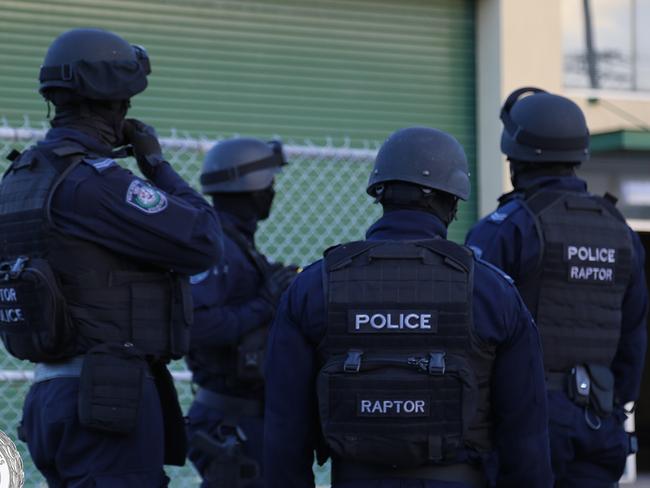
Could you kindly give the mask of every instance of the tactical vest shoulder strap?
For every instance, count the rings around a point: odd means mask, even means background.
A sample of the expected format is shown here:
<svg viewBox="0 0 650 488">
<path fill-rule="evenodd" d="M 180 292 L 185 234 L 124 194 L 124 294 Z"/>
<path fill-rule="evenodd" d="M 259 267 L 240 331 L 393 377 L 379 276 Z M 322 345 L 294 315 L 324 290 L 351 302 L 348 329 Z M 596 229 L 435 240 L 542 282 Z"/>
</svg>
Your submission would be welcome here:
<svg viewBox="0 0 650 488">
<path fill-rule="evenodd" d="M 603 196 L 592 196 L 593 199 L 597 201 L 614 217 L 620 221 L 627 224 L 624 216 L 616 206 L 618 199 L 612 195 L 607 193 Z"/>
<path fill-rule="evenodd" d="M 345 266 L 351 263 L 353 258 L 363 253 L 368 249 L 381 244 L 381 242 L 375 241 L 355 241 L 353 242 L 333 246 L 325 250 L 323 259 L 321 265 L 321 277 L 324 302 L 326 307 L 329 302 L 329 295 L 328 272 Z"/>
<path fill-rule="evenodd" d="M 252 245 L 244 236 L 241 232 L 231 225 L 224 223 L 222 225 L 225 234 L 234 241 L 262 276 L 266 275 L 269 270 L 269 263 Z"/>
<path fill-rule="evenodd" d="M 502 195 L 498 197 L 499 206 L 505 205 L 507 203 L 514 200 L 520 199 L 524 198 L 521 192 L 517 190 L 513 190 L 513 191 L 503 194 Z"/>
<path fill-rule="evenodd" d="M 545 249 L 545 240 L 539 216 L 543 211 L 565 195 L 565 192 L 548 191 L 536 189 L 534 192 L 526 193 L 525 197 L 520 200 L 521 205 L 529 214 L 533 220 L 535 230 L 540 246 L 540 250 L 534 272 L 529 275 L 529 279 L 537 279 L 538 275 L 541 270 Z"/>
<path fill-rule="evenodd" d="M 544 190 L 539 190 L 529 194 L 527 193 L 523 201 L 534 216 L 538 216 L 547 208 L 553 204 L 558 200 L 567 194 L 567 192 L 552 191 Z"/>
<path fill-rule="evenodd" d="M 34 162 L 38 154 L 31 148 L 21 153 L 15 150 L 14 150 L 6 157 L 11 163 L 5 171 L 4 176 L 5 176 L 11 172 L 22 168 L 31 166 Z"/>
<path fill-rule="evenodd" d="M 65 164 L 55 164 L 53 165 L 59 173 L 58 177 L 54 182 L 48 194 L 45 204 L 44 211 L 46 224 L 51 228 L 55 228 L 51 214 L 51 203 L 54 195 L 59 186 L 65 179 L 83 160 L 84 154 L 74 154 L 74 155 L 64 158 Z"/>
<path fill-rule="evenodd" d="M 382 244 L 382 241 L 356 241 L 344 244 L 328 249 L 324 256 L 323 267 L 325 272 L 343 267 L 350 263 L 354 258 L 362 254 L 371 248 L 376 247 Z"/>
<path fill-rule="evenodd" d="M 418 246 L 426 248 L 436 253 L 444 255 L 448 264 L 456 267 L 460 266 L 465 271 L 470 271 L 473 266 L 473 252 L 468 247 L 460 245 L 445 239 L 433 239 L 431 240 L 413 242 Z"/>
<path fill-rule="evenodd" d="M 13 162 L 21 156 L 21 152 L 13 148 L 6 157 L 7 160 L 13 163 Z"/>
</svg>

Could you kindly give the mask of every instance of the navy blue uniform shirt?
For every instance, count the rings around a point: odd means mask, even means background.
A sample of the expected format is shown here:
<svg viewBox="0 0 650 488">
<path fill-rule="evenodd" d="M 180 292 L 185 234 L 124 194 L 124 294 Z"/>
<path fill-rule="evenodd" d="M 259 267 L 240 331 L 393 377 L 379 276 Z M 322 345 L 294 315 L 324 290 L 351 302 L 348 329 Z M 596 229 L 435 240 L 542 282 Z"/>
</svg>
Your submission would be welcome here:
<svg viewBox="0 0 650 488">
<path fill-rule="evenodd" d="M 541 250 L 540 243 L 532 215 L 515 199 L 500 206 L 497 210 L 480 221 L 469 232 L 466 242 L 485 260 L 501 268 L 517 282 L 535 271 Z M 630 229 L 634 250 L 633 273 L 624 298 L 622 314 L 621 335 L 616 356 L 612 364 L 612 368 L 616 381 L 616 393 L 621 402 L 633 401 L 638 398 L 647 342 L 646 322 L 648 307 L 648 293 L 644 273 L 644 250 L 637 234 Z M 542 177 L 530 181 L 520 190 L 538 186 L 543 189 L 587 193 L 587 186 L 584 181 L 574 176 Z"/>
<path fill-rule="evenodd" d="M 507 487 L 548 488 L 552 484 L 547 426 L 547 410 L 541 350 L 537 330 L 517 291 L 501 272 L 478 259 L 475 264 L 473 310 L 475 331 L 479 337 L 496 345 L 496 356 L 492 378 L 491 399 L 494 415 L 494 444 L 499 461 L 498 487 Z M 317 439 L 315 381 L 318 369 L 317 346 L 323 337 L 326 326 L 326 312 L 322 284 L 322 260 L 304 269 L 284 295 L 271 330 L 267 355 L 266 376 L 265 447 L 265 480 L 269 488 L 305 488 L 314 486 L 312 466 Z M 367 231 L 367 240 L 420 240 L 446 236 L 446 229 L 439 219 L 425 212 L 402 210 L 387 213 Z M 398 480 L 354 482 L 355 487 L 369 487 L 396 488 L 404 485 Z M 439 482 L 411 480 L 409 486 L 423 488 L 437 488 L 457 486 Z"/>
<path fill-rule="evenodd" d="M 222 240 L 221 227 L 217 214 L 209 203 L 195 191 L 165 162 L 156 172 L 155 181 L 148 182 L 122 167 L 110 157 L 111 149 L 86 134 L 70 129 L 55 128 L 48 131 L 46 139 L 37 146 L 46 151 L 72 143 L 83 146 L 90 155 L 67 176 L 55 192 L 52 202 L 52 213 L 55 224 L 62 233 L 98 244 L 116 253 L 153 266 L 187 275 L 193 274 L 212 266 L 222 254 Z"/>
<path fill-rule="evenodd" d="M 191 328 L 191 351 L 188 363 L 193 372 L 194 382 L 215 391 L 224 391 L 223 370 L 215 374 L 215 366 L 226 349 L 236 348 L 242 336 L 256 328 L 269 323 L 273 316 L 273 306 L 259 297 L 263 277 L 241 247 L 225 234 L 223 259 L 220 265 L 193 276 L 191 280 L 194 303 L 194 322 Z M 243 221 L 234 215 L 221 211 L 219 215 L 225 225 L 229 225 L 235 228 L 253 245 L 257 223 Z M 229 392 L 233 394 L 246 393 L 242 392 Z"/>
</svg>

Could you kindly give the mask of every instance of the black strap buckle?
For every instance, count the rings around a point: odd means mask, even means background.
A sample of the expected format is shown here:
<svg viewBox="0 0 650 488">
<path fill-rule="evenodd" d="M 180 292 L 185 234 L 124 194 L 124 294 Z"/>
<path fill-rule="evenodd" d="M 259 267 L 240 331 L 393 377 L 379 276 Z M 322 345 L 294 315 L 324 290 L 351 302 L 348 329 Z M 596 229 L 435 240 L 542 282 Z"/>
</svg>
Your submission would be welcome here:
<svg viewBox="0 0 650 488">
<path fill-rule="evenodd" d="M 29 260 L 29 258 L 24 256 L 19 256 L 14 262 L 8 261 L 0 263 L 0 280 L 6 281 L 10 279 L 15 279 L 21 274 L 25 267 L 25 265 Z"/>
<path fill-rule="evenodd" d="M 12 149 L 8 155 L 7 154 L 6 159 L 13 163 L 15 161 L 20 157 L 22 153 L 19 151 L 15 149 Z"/>
<path fill-rule="evenodd" d="M 61 79 L 64 81 L 68 81 L 72 80 L 72 69 L 70 64 L 65 64 L 61 65 Z"/>
<path fill-rule="evenodd" d="M 445 358 L 446 354 L 443 350 L 443 352 L 431 352 L 429 355 L 428 374 L 433 375 L 445 375 L 446 365 Z"/>
<path fill-rule="evenodd" d="M 11 274 L 12 278 L 14 278 L 18 276 L 23 270 L 25 266 L 25 265 L 29 260 L 29 258 L 25 256 L 19 256 L 13 264 L 11 270 Z"/>
<path fill-rule="evenodd" d="M 350 350 L 344 363 L 343 370 L 347 373 L 358 373 L 360 370 L 361 362 L 361 358 L 364 352 L 360 350 Z"/>
</svg>

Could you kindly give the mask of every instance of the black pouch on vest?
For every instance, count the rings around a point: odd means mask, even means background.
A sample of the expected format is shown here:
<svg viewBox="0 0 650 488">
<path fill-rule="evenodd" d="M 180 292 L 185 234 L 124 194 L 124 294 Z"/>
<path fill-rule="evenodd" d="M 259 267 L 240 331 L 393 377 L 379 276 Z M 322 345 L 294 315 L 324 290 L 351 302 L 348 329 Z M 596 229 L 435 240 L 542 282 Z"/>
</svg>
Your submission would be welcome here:
<svg viewBox="0 0 650 488">
<path fill-rule="evenodd" d="M 127 434 L 133 431 L 137 423 L 143 392 L 145 377 L 148 367 L 143 355 L 135 347 L 118 344 L 103 344 L 90 349 L 85 355 L 81 373 L 78 406 L 79 420 L 81 425 L 87 428 L 109 433 Z"/>
<path fill-rule="evenodd" d="M 0 336 L 9 353 L 20 359 L 36 362 L 50 362 L 73 355 L 72 325 L 56 278 L 48 262 L 42 259 L 20 257 L 14 261 L 0 263 Z"/>
<path fill-rule="evenodd" d="M 614 376 L 610 369 L 604 366 L 591 363 L 587 363 L 586 367 L 589 373 L 591 380 L 590 404 L 596 414 L 601 417 L 606 417 L 612 414 L 614 407 L 614 385 L 615 381 Z"/>
<path fill-rule="evenodd" d="M 319 373 L 317 387 L 322 431 L 329 447 L 335 454 L 349 460 L 407 468 L 453 460 L 463 443 L 468 424 L 476 412 L 478 399 L 478 387 L 475 375 L 464 358 L 439 352 L 406 355 L 366 356 L 360 350 L 350 350 L 346 356 L 335 356 L 323 366 Z"/>
<path fill-rule="evenodd" d="M 264 356 L 268 334 L 268 327 L 262 327 L 252 331 L 244 336 L 237 348 L 237 379 L 244 382 L 253 382 L 262 381 L 264 377 L 263 373 L 264 365 Z"/>
</svg>

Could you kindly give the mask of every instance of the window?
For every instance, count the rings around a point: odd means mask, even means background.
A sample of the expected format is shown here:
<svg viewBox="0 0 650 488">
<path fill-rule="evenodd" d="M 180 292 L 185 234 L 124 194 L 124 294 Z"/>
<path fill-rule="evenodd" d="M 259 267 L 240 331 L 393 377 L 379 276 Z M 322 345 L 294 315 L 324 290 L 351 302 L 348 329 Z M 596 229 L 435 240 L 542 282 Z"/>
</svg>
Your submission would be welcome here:
<svg viewBox="0 0 650 488">
<path fill-rule="evenodd" d="M 650 91 L 650 15 L 650 0 L 562 0 L 563 18 L 564 86 L 578 88 L 596 88 L 614 90 Z M 591 20 L 591 52 L 588 47 L 586 23 L 587 13 Z"/>
</svg>

